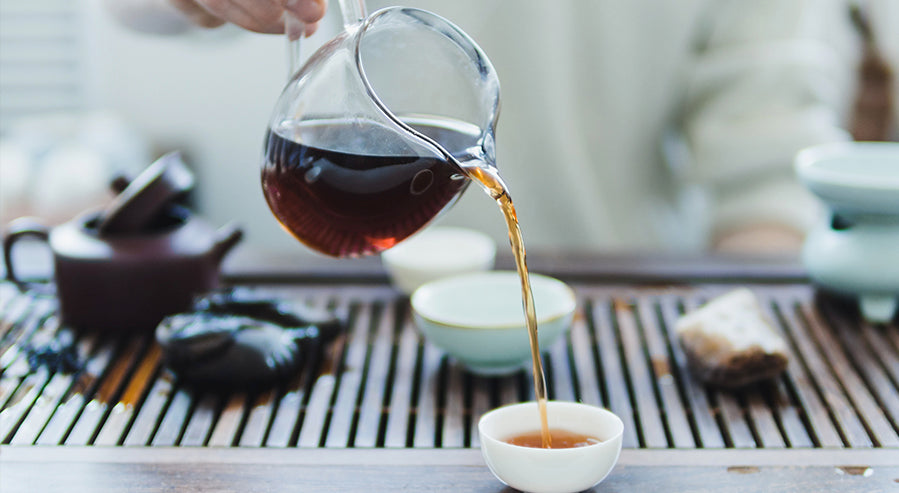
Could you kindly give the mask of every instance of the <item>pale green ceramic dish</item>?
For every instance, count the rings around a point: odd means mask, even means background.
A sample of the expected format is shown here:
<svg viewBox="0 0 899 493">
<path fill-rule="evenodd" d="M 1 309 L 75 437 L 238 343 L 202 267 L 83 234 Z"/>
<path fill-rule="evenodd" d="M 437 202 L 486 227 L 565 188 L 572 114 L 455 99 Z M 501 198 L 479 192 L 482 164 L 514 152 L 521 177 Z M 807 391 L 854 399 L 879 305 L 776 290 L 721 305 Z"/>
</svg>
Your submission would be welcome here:
<svg viewBox="0 0 899 493">
<path fill-rule="evenodd" d="M 413 293 L 411 300 L 415 323 L 428 341 L 448 353 L 474 373 L 489 375 L 507 374 L 518 370 L 527 365 L 531 358 L 529 340 L 522 306 L 521 287 L 518 273 L 511 271 L 489 271 L 446 278 L 424 284 Z M 546 276 L 532 273 L 530 277 L 538 322 L 538 341 L 544 351 L 569 329 L 575 312 L 576 302 L 574 292 L 562 281 Z"/>
<path fill-rule="evenodd" d="M 873 142 L 845 142 L 812 147 L 799 153 L 796 160 L 796 171 L 801 182 L 827 205 L 829 212 L 807 236 L 802 254 L 802 260 L 812 279 L 818 284 L 832 290 L 858 297 L 861 310 L 866 319 L 873 322 L 887 322 L 894 316 L 899 299 L 899 143 Z"/>
</svg>

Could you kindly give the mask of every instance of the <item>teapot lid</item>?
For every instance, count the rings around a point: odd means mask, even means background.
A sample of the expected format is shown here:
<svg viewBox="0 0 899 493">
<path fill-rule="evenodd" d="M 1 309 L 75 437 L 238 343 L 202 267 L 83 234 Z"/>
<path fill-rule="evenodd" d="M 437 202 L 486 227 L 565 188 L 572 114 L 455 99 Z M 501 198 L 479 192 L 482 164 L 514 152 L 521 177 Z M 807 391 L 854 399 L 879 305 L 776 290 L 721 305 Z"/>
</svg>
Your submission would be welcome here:
<svg viewBox="0 0 899 493">
<path fill-rule="evenodd" d="M 121 233 L 134 233 L 142 230 L 162 211 L 179 196 L 191 190 L 194 185 L 194 176 L 182 160 L 180 152 L 175 151 L 162 156 L 148 167 L 126 186 L 108 206 L 98 227 L 99 235 Z"/>
</svg>

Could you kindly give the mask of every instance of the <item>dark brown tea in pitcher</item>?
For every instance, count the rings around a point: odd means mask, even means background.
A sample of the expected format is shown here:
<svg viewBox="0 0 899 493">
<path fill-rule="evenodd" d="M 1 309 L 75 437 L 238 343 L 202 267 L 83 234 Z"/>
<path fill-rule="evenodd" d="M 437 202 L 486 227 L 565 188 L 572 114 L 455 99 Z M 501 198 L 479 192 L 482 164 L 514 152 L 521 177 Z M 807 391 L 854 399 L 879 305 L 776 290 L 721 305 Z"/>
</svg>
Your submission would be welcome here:
<svg viewBox="0 0 899 493">
<path fill-rule="evenodd" d="M 337 119 L 306 122 L 300 127 L 270 128 L 265 141 L 265 160 L 262 171 L 262 187 L 269 206 L 281 225 L 301 242 L 318 251 L 332 256 L 351 257 L 373 254 L 385 250 L 419 230 L 442 211 L 452 204 L 468 183 L 460 169 L 436 157 L 423 157 L 410 148 L 384 148 L 383 142 L 397 142 L 392 130 L 376 124 Z M 466 132 L 466 127 L 451 120 L 417 120 L 409 125 L 433 139 L 455 156 L 476 143 L 477 133 Z M 381 155 L 373 155 L 369 149 L 383 149 Z"/>
</svg>

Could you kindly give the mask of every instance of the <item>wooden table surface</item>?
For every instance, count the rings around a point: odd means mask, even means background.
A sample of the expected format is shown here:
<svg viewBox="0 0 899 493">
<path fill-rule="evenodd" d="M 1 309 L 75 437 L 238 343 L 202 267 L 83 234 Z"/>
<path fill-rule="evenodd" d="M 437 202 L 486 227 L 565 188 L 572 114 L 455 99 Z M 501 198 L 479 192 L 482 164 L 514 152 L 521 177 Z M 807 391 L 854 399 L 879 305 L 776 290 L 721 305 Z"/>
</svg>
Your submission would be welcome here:
<svg viewBox="0 0 899 493">
<path fill-rule="evenodd" d="M 9 446 L 0 448 L 0 491 L 5 493 L 146 492 L 166 491 L 267 492 L 310 491 L 314 492 L 433 491 L 460 492 L 511 492 L 492 476 L 477 450 L 466 449 L 420 450 L 386 449 L 377 450 L 355 449 L 332 450 L 290 449 L 79 447 L 54 448 Z M 759 450 L 693 451 L 624 449 L 613 472 L 593 490 L 597 492 L 810 492 L 887 492 L 899 490 L 899 451 L 773 451 Z"/>
<path fill-rule="evenodd" d="M 329 448 L 294 446 L 165 446 L 78 444 L 68 445 L 17 444 L 0 445 L 0 493 L 35 492 L 187 491 L 341 491 L 410 491 L 511 492 L 492 476 L 476 447 L 410 448 Z M 744 443 L 722 443 L 714 448 L 678 448 L 677 430 L 668 427 L 669 448 L 654 448 L 649 437 L 624 448 L 617 465 L 595 492 L 681 491 L 686 492 L 791 491 L 800 492 L 899 491 L 899 448 L 892 445 L 854 446 L 854 439 L 839 429 L 843 416 L 827 416 L 831 388 L 822 388 L 822 416 L 798 416 L 791 423 L 802 428 L 815 429 L 816 423 L 801 423 L 802 419 L 834 421 L 833 448 L 826 441 L 791 447 L 789 443 L 769 448 L 762 444 L 745 446 L 765 430 L 746 430 Z M 532 270 L 553 274 L 575 283 L 657 285 L 703 283 L 754 283 L 802 285 L 807 282 L 797 262 L 766 259 L 689 259 L 536 255 L 531 264 Z M 287 259 L 242 251 L 225 267 L 228 281 L 289 286 L 293 283 L 340 282 L 349 285 L 383 285 L 386 280 L 378 262 L 370 260 L 341 263 Z M 863 414 L 879 404 L 898 402 L 895 377 L 899 368 L 895 359 L 872 371 L 883 377 L 878 388 L 887 399 L 871 399 Z M 848 429 L 863 439 L 867 436 L 897 439 L 896 414 L 879 413 L 878 430 Z M 640 340 L 623 340 L 622 359 L 651 350 L 655 340 L 643 341 L 650 347 L 640 350 Z M 691 395 L 678 396 L 676 388 L 671 396 L 657 395 L 659 401 L 684 399 L 685 412 L 691 413 Z M 643 370 L 651 380 L 656 370 L 651 365 L 629 369 L 636 374 Z M 847 395 L 846 402 L 861 394 L 853 388 L 833 388 Z M 741 413 L 737 398 L 732 408 L 720 412 Z M 621 324 L 627 325 L 628 307 L 623 307 Z M 638 409 L 644 396 L 633 397 L 632 405 Z M 890 328 L 893 345 L 897 341 L 895 324 Z M 646 416 L 635 416 L 634 423 L 642 426 Z M 664 422 L 666 408 L 654 410 Z M 508 259 L 500 259 L 500 266 L 509 267 Z M 801 372 L 815 372 L 814 365 Z M 790 437 L 791 430 L 780 430 Z"/>
</svg>

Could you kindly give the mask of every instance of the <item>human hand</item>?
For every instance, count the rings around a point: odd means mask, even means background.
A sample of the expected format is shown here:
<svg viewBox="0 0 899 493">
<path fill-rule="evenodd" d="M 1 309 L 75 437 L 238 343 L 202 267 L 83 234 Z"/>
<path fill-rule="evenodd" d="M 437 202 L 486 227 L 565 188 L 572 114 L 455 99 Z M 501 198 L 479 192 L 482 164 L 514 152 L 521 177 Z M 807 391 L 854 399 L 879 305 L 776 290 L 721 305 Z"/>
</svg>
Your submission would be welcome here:
<svg viewBox="0 0 899 493">
<path fill-rule="evenodd" d="M 287 10 L 306 25 L 305 34 L 310 35 L 316 30 L 318 22 L 325 14 L 327 0 L 167 0 L 180 11 L 193 23 L 201 27 L 212 28 L 231 23 L 248 30 L 261 33 L 279 34 L 284 32 L 283 13 Z"/>
</svg>

